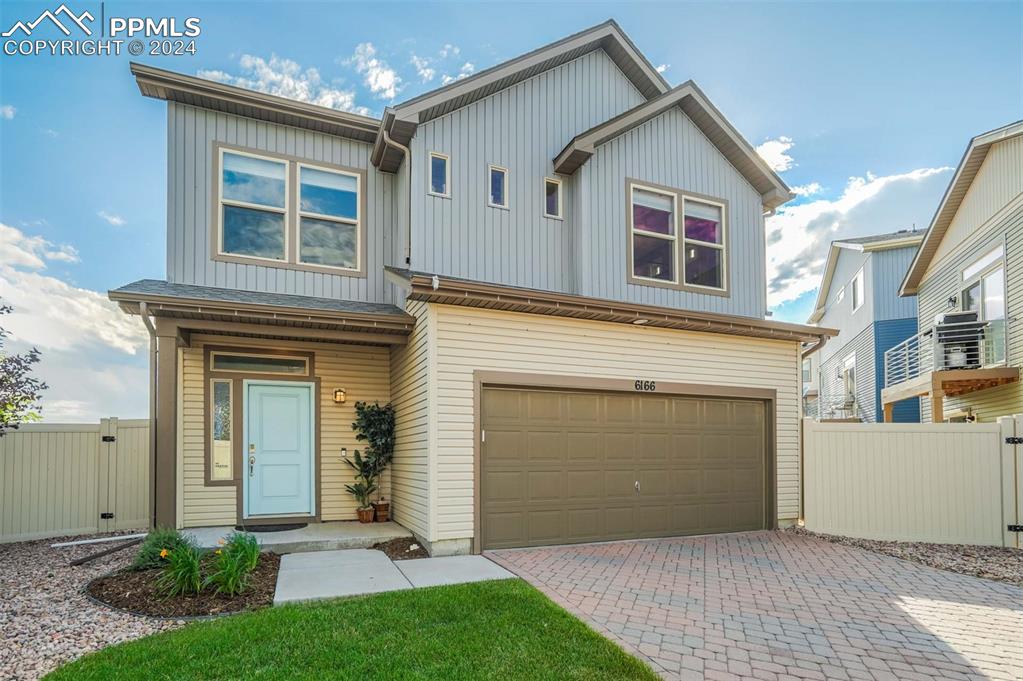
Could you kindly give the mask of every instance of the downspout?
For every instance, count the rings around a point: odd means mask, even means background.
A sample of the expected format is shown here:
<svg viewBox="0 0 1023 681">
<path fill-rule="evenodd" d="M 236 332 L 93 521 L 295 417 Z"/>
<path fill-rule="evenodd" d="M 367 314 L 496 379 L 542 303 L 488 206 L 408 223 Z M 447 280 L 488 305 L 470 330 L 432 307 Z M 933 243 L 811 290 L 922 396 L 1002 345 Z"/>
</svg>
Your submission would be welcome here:
<svg viewBox="0 0 1023 681">
<path fill-rule="evenodd" d="M 149 457 L 150 473 L 149 477 L 150 495 L 149 511 L 150 515 L 150 528 L 156 528 L 156 438 L 157 434 L 156 423 L 156 394 L 158 352 L 155 327 L 148 313 L 148 307 L 146 302 L 139 302 L 139 309 L 140 315 L 149 333 L 150 339 L 150 382 L 149 405 Z"/>
<path fill-rule="evenodd" d="M 411 243 L 412 230 L 411 223 L 412 216 L 411 197 L 412 192 L 411 179 L 411 152 L 409 148 L 393 140 L 389 135 L 386 129 L 382 129 L 382 136 L 385 143 L 402 151 L 405 156 L 405 169 L 407 181 L 407 190 L 408 194 L 407 201 L 408 214 L 406 242 L 404 252 L 406 265 L 410 265 Z"/>
<path fill-rule="evenodd" d="M 804 424 L 801 418 L 799 426 L 800 427 L 799 438 L 800 447 L 799 452 L 799 504 L 797 524 L 801 526 L 805 523 L 805 472 L 804 468 L 805 440 L 805 434 L 803 431 Z M 801 359 L 805 359 L 812 354 L 820 350 L 828 341 L 830 337 L 826 335 L 820 335 L 817 342 L 812 346 L 801 353 Z M 821 398 L 819 386 L 818 400 L 818 418 L 820 413 Z M 822 386 L 822 381 L 818 378 L 818 384 Z M 802 394 L 800 394 L 800 402 L 802 403 Z"/>
</svg>

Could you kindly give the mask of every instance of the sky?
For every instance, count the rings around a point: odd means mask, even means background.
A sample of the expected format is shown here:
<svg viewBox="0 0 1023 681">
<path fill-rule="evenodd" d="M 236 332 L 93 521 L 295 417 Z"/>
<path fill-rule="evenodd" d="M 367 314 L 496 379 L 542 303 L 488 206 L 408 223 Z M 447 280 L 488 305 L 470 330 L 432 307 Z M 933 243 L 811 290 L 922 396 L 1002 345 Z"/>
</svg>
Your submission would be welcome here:
<svg viewBox="0 0 1023 681">
<path fill-rule="evenodd" d="M 17 309 L 0 322 L 9 331 L 8 352 L 37 346 L 44 354 L 38 373 L 50 384 L 43 401 L 43 417 L 52 422 L 90 421 L 103 416 L 146 417 L 148 339 L 139 318 L 125 316 L 105 298 L 106 291 L 137 279 L 165 277 L 166 104 L 141 96 L 128 69 L 131 60 L 337 108 L 369 114 L 613 17 L 673 86 L 691 78 L 800 196 L 768 219 L 768 302 L 776 320 L 807 321 L 830 240 L 927 226 L 971 136 L 1023 118 L 1023 2 L 1014 2 L 798 3 L 446 3 L 68 2 L 70 11 L 108 17 L 199 18 L 195 55 L 0 55 L 0 296 Z M 0 4 L 0 33 L 61 4 L 7 1 Z M 55 27 L 41 24 L 33 38 L 63 38 Z"/>
</svg>

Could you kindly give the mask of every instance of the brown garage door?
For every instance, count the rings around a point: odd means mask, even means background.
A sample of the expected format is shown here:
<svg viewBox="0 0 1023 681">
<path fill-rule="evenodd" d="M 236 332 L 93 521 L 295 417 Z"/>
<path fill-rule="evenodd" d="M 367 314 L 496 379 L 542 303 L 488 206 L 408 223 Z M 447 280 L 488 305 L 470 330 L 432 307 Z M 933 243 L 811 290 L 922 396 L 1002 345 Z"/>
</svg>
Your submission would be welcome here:
<svg viewBox="0 0 1023 681">
<path fill-rule="evenodd" d="M 482 397 L 481 494 L 482 548 L 499 548 L 762 529 L 767 525 L 765 403 L 759 401 L 636 394 L 485 388 Z"/>
</svg>

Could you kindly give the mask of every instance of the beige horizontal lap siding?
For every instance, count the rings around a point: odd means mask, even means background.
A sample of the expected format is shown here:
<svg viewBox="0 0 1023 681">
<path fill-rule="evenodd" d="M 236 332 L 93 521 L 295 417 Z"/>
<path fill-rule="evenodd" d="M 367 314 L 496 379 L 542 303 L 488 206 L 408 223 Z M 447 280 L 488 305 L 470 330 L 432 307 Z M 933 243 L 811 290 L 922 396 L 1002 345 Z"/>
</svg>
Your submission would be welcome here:
<svg viewBox="0 0 1023 681">
<path fill-rule="evenodd" d="M 466 538 L 473 535 L 473 394 L 475 370 L 493 370 L 573 376 L 639 379 L 773 389 L 777 391 L 776 435 L 777 439 L 778 519 L 787 520 L 799 516 L 799 356 L 797 343 L 655 328 L 639 328 L 626 325 L 440 305 L 433 306 L 435 329 L 436 400 L 433 414 L 436 430 L 434 493 L 436 520 L 431 540 Z"/>
<path fill-rule="evenodd" d="M 431 320 L 429 306 L 421 302 L 411 302 L 406 310 L 416 318 L 416 325 L 407 345 L 393 348 L 391 358 L 392 401 L 396 409 L 396 449 L 391 471 L 392 512 L 394 520 L 423 537 L 429 536 L 430 511 L 429 506 L 429 455 L 430 405 L 429 394 Z"/>
<path fill-rule="evenodd" d="M 204 359 L 203 349 L 200 345 L 182 350 L 182 386 L 181 437 L 180 452 L 182 464 L 182 511 L 180 523 L 185 527 L 197 527 L 235 524 L 237 519 L 236 498 L 236 488 L 228 486 L 205 486 L 204 475 L 205 458 L 204 441 L 205 418 Z"/>
</svg>

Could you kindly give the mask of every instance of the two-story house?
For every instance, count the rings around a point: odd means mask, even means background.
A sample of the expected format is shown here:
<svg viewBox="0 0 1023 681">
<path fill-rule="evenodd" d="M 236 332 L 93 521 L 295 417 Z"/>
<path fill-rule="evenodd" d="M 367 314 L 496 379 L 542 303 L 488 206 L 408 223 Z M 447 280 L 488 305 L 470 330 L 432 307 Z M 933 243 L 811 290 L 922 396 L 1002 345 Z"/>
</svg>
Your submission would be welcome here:
<svg viewBox="0 0 1023 681">
<path fill-rule="evenodd" d="M 392 402 L 397 412 L 396 454 L 384 486 L 395 520 L 415 533 L 437 555 L 490 548 L 770 528 L 798 517 L 800 346 L 834 334 L 828 329 L 766 321 L 764 215 L 789 199 L 789 190 L 692 81 L 672 88 L 611 20 L 391 108 L 379 121 L 139 65 L 131 67 L 142 94 L 168 102 L 167 279 L 135 282 L 109 293 L 126 312 L 141 315 L 152 334 L 154 523 L 181 527 L 351 520 L 356 505 L 342 486 L 352 478 L 341 457 L 358 446 L 351 428 L 354 401 Z"/>
<path fill-rule="evenodd" d="M 916 301 L 911 298 L 901 298 L 898 293 L 900 282 L 923 237 L 923 232 L 905 231 L 834 241 L 830 246 L 814 309 L 807 322 L 837 329 L 840 337 L 825 345 L 811 360 L 816 359 L 816 374 L 808 379 L 817 391 L 817 417 L 824 419 L 853 419 L 869 422 L 880 421 L 882 416 L 881 391 L 884 386 L 884 353 L 915 334 L 917 329 Z M 894 409 L 893 420 L 899 422 L 919 422 L 919 405 L 917 400 L 907 400 Z"/>
<path fill-rule="evenodd" d="M 1019 368 L 1023 363 L 1023 337 L 1014 326 L 1023 316 L 1023 120 L 979 135 L 971 140 L 936 211 L 924 239 L 901 284 L 900 294 L 918 300 L 919 318 L 918 333 L 887 353 L 887 383 L 883 392 L 886 409 L 898 409 L 903 400 L 920 397 L 923 420 L 993 421 L 1000 416 L 1023 413 L 1023 388 L 1019 380 Z"/>
</svg>

